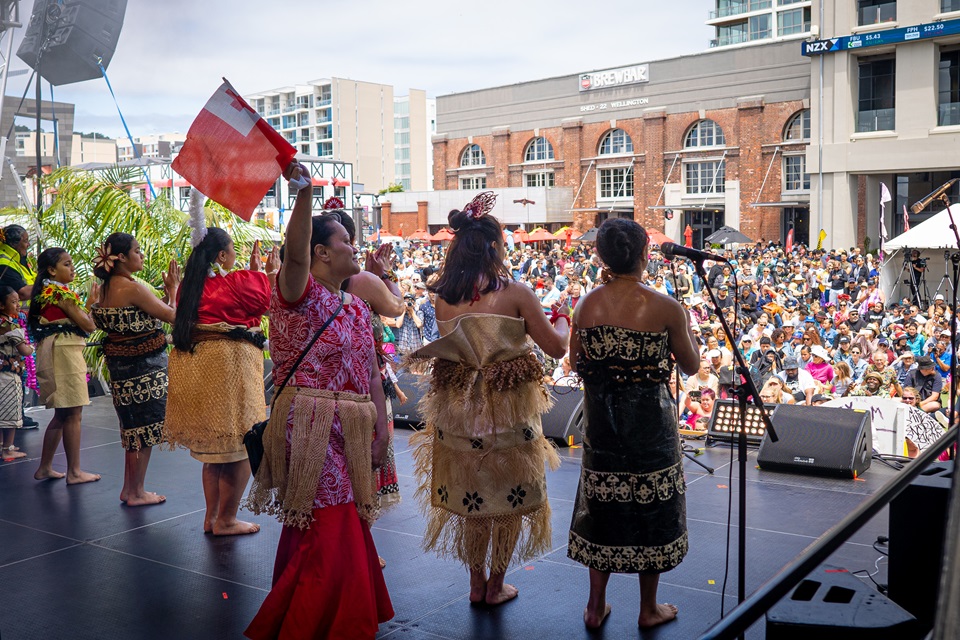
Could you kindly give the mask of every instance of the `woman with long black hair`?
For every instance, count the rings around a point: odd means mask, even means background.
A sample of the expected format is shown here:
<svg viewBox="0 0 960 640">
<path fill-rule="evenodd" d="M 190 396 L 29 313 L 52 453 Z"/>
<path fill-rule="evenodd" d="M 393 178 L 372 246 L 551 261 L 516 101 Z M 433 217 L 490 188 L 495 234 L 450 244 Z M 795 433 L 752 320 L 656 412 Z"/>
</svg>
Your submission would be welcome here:
<svg viewBox="0 0 960 640">
<path fill-rule="evenodd" d="M 170 443 L 188 448 L 194 458 L 203 463 L 202 482 L 206 506 L 203 531 L 217 535 L 256 534 L 260 525 L 237 520 L 237 512 L 250 476 L 250 468 L 242 441 L 244 433 L 255 423 L 265 418 L 263 387 L 263 356 L 264 336 L 260 329 L 261 318 L 268 309 L 270 297 L 270 277 L 279 268 L 279 258 L 273 250 L 263 273 L 258 244 L 253 249 L 248 270 L 233 270 L 236 260 L 234 244 L 229 234 L 221 229 L 210 226 L 195 247 L 185 266 L 173 331 L 174 349 L 170 356 L 167 413 L 167 438 Z"/>
<path fill-rule="evenodd" d="M 432 370 L 430 390 L 420 403 L 427 428 L 413 436 L 419 498 L 428 519 L 424 547 L 459 559 L 470 571 L 470 602 L 498 605 L 517 596 L 517 589 L 503 581 L 511 559 L 526 560 L 549 550 L 551 543 L 550 508 L 546 492 L 545 463 L 554 468 L 560 463 L 555 450 L 542 434 L 541 415 L 549 409 L 550 399 L 542 384 L 544 369 L 532 350 L 531 337 L 550 357 L 559 358 L 566 352 L 569 316 L 555 309 L 549 319 L 533 291 L 512 279 L 504 264 L 503 228 L 490 214 L 496 196 L 486 191 L 461 210 L 452 210 L 447 218 L 455 234 L 437 279 L 427 286 L 437 295 L 436 314 L 441 338 L 416 351 L 410 358 L 414 369 Z"/>
<path fill-rule="evenodd" d="M 75 268 L 70 254 L 64 248 L 52 247 L 42 252 L 38 258 L 38 281 L 33 288 L 28 318 L 28 328 L 37 347 L 36 360 L 40 402 L 56 411 L 45 431 L 39 467 L 34 476 L 38 480 L 66 478 L 67 484 L 78 484 L 100 480 L 100 475 L 86 472 L 80 469 L 80 436 L 82 406 L 89 404 L 86 364 L 83 357 L 86 336 L 96 328 L 78 295 L 67 286 L 75 279 Z M 67 464 L 66 475 L 52 469 L 53 458 L 62 438 Z M 96 285 L 89 296 L 96 300 L 98 293 Z"/>
<path fill-rule="evenodd" d="M 144 490 L 145 477 L 153 446 L 163 443 L 167 390 L 167 344 L 162 322 L 174 323 L 174 308 L 158 298 L 152 290 L 134 279 L 133 274 L 143 270 L 144 254 L 133 235 L 117 232 L 107 237 L 94 260 L 94 275 L 102 281 L 100 301 L 92 307 L 91 315 L 98 328 L 106 333 L 102 346 L 110 378 L 111 397 L 120 423 L 121 444 L 125 450 L 124 480 L 119 499 L 129 507 L 163 503 L 166 497 Z M 167 301 L 174 301 L 179 283 L 179 269 L 175 261 L 171 261 L 168 272 L 163 275 Z"/>
</svg>

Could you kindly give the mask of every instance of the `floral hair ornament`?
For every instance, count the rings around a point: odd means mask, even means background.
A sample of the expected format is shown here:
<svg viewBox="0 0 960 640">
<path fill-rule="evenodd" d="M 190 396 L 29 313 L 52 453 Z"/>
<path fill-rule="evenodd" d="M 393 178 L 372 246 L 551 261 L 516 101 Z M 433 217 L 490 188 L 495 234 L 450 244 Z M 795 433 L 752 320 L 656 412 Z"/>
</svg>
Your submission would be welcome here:
<svg viewBox="0 0 960 640">
<path fill-rule="evenodd" d="M 97 247 L 96 254 L 93 261 L 93 265 L 96 270 L 101 268 L 109 274 L 112 270 L 119 255 L 112 254 L 112 249 L 110 244 L 108 244 Z"/>
<path fill-rule="evenodd" d="M 323 207 L 324 210 L 342 209 L 345 207 L 343 200 L 335 196 L 329 198 L 324 202 Z"/>
<path fill-rule="evenodd" d="M 492 211 L 496 203 L 497 195 L 492 191 L 487 191 L 479 194 L 465 206 L 462 210 L 470 220 L 476 220 L 486 215 Z"/>
</svg>

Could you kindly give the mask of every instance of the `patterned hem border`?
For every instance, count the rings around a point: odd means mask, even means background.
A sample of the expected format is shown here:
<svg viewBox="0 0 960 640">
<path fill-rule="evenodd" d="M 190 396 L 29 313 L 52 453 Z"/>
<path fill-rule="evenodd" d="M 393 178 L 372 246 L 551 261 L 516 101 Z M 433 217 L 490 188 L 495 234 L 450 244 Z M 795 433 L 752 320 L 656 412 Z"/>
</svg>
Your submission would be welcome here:
<svg viewBox="0 0 960 640">
<path fill-rule="evenodd" d="M 607 546 L 595 544 L 570 531 L 567 557 L 598 571 L 620 573 L 631 573 L 664 572 L 675 568 L 684 558 L 689 548 L 688 535 L 686 531 L 677 539 L 665 545 L 652 547 L 632 546 Z"/>
<path fill-rule="evenodd" d="M 580 483 L 583 494 L 587 499 L 603 503 L 611 502 L 649 504 L 657 500 L 664 502 L 671 500 L 678 494 L 685 494 L 685 483 L 681 461 L 664 469 L 642 474 L 626 472 L 610 472 L 594 470 L 583 467 L 581 474 Z"/>
<path fill-rule="evenodd" d="M 128 451 L 138 451 L 144 447 L 151 447 L 161 445 L 164 441 L 164 422 L 160 422 L 149 425 L 128 429 L 120 428 L 121 442 L 124 449 Z"/>
</svg>

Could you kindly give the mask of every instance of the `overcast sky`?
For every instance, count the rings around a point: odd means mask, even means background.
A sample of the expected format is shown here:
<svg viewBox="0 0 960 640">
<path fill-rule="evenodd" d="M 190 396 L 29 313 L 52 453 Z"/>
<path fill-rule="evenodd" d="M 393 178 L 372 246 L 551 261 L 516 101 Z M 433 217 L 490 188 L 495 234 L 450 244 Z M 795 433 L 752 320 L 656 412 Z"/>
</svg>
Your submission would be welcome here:
<svg viewBox="0 0 960 640">
<path fill-rule="evenodd" d="M 573 2 L 569 0 L 488 0 L 481 2 L 398 1 L 372 0 L 269 2 L 262 0 L 130 0 L 116 52 L 107 72 L 133 136 L 176 131 L 184 132 L 225 75 L 242 94 L 333 76 L 394 85 L 396 95 L 404 95 L 408 88 L 424 89 L 430 97 L 464 91 L 655 60 L 705 51 L 713 31 L 704 25 L 712 0 L 608 0 L 601 2 Z M 76 104 L 76 131 L 97 131 L 116 137 L 124 132 L 104 80 L 99 79 L 54 88 L 55 99 Z M 29 75 L 9 79 L 7 95 L 18 101 Z M 33 7 L 33 0 L 21 0 L 21 17 L 25 27 Z M 15 55 L 10 69 L 23 69 L 27 66 Z M 49 100 L 49 85 L 44 81 L 43 97 Z M 18 29 L 15 52 L 24 30 Z"/>
</svg>

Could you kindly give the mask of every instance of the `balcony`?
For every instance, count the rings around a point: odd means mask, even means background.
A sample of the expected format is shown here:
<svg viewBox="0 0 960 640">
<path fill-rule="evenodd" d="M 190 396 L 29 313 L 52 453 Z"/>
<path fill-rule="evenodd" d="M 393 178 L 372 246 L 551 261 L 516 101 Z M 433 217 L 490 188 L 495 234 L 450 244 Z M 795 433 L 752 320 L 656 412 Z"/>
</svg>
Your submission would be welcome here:
<svg viewBox="0 0 960 640">
<path fill-rule="evenodd" d="M 295 103 L 290 103 L 292 104 L 288 104 L 284 105 L 283 109 L 283 113 L 289 113 L 295 111 L 299 108 Z"/>
<path fill-rule="evenodd" d="M 279 115 L 282 111 L 278 108 L 271 108 L 267 113 L 268 116 Z"/>
<path fill-rule="evenodd" d="M 709 20 L 714 20 L 761 10 L 770 9 L 772 5 L 772 0 L 747 0 L 740 2 L 724 2 L 718 9 L 709 11 Z"/>
<path fill-rule="evenodd" d="M 329 106 L 332 104 L 332 96 L 322 96 L 316 100 L 316 107 L 320 107 Z"/>
</svg>

